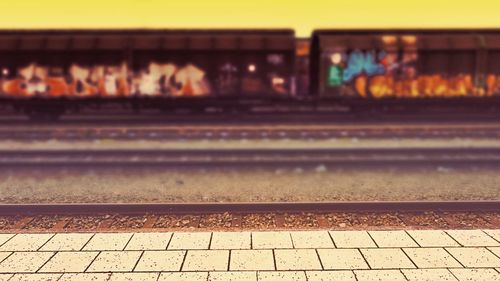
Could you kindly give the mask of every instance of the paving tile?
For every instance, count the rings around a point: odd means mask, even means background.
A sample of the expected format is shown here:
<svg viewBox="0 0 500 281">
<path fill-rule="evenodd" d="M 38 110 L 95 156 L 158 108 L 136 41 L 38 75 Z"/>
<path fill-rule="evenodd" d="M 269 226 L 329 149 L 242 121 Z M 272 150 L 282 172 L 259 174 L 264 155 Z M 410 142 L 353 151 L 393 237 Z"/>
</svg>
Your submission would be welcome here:
<svg viewBox="0 0 500 281">
<path fill-rule="evenodd" d="M 109 281 L 139 281 L 137 280 L 144 281 L 155 281 L 158 279 L 159 273 L 113 273 L 110 278 Z"/>
<path fill-rule="evenodd" d="M 451 272 L 461 281 L 499 281 L 500 279 L 500 274 L 493 269 L 450 269 Z"/>
<path fill-rule="evenodd" d="M 208 280 L 211 281 L 257 281 L 257 273 L 255 272 L 210 272 L 209 275 Z"/>
<path fill-rule="evenodd" d="M 355 270 L 354 272 L 358 281 L 407 281 L 403 274 L 398 270 Z"/>
<path fill-rule="evenodd" d="M 61 279 L 57 280 L 60 281 L 106 281 L 110 278 L 111 274 L 112 273 L 67 273 L 62 275 Z"/>
<path fill-rule="evenodd" d="M 425 247 L 449 247 L 460 246 L 459 244 L 443 231 L 439 230 L 409 230 L 408 233 L 420 246 Z"/>
<path fill-rule="evenodd" d="M 77 251 L 81 250 L 88 241 L 92 238 L 93 234 L 89 233 L 58 233 L 44 245 L 39 249 L 42 251 Z"/>
<path fill-rule="evenodd" d="M 258 272 L 258 280 L 261 281 L 307 281 L 306 277 L 305 272 L 301 271 L 297 271 L 277 272 L 262 271 Z"/>
<path fill-rule="evenodd" d="M 61 276 L 63 274 L 17 274 L 8 281 L 54 281 L 58 280 Z"/>
<path fill-rule="evenodd" d="M 125 250 L 166 250 L 172 235 L 172 233 L 135 233 L 132 238 L 127 245 Z"/>
<path fill-rule="evenodd" d="M 276 265 L 277 270 L 321 270 L 322 268 L 317 254 L 314 249 L 285 249 L 281 250 L 274 250 L 275 255 Z"/>
<path fill-rule="evenodd" d="M 252 249 L 274 249 L 293 248 L 291 237 L 289 232 L 252 232 Z"/>
<path fill-rule="evenodd" d="M 116 251 L 111 252 L 101 252 L 87 270 L 87 272 L 128 272 L 132 271 L 138 260 L 142 252 L 136 251 L 124 251 L 120 252 Z"/>
<path fill-rule="evenodd" d="M 419 268 L 461 268 L 462 266 L 447 252 L 442 248 L 405 248 L 403 250 L 417 266 Z"/>
<path fill-rule="evenodd" d="M 483 267 L 500 267 L 500 259 L 493 254 L 485 248 L 447 248 L 448 252 L 456 258 L 460 263 L 466 267 L 476 268 Z"/>
<path fill-rule="evenodd" d="M 488 249 L 492 252 L 498 257 L 500 258 L 500 247 L 489 247 Z M 1 256 L 0 259 L 1 261 Z"/>
<path fill-rule="evenodd" d="M 6 281 L 10 279 L 13 275 L 14 274 L 0 274 L 0 281 Z"/>
<path fill-rule="evenodd" d="M 59 252 L 49 260 L 38 272 L 84 272 L 86 269 L 92 262 L 98 254 L 98 252 Z"/>
<path fill-rule="evenodd" d="M 54 234 L 18 234 L 12 238 L 0 247 L 0 251 L 36 251 L 48 241 Z"/>
<path fill-rule="evenodd" d="M 317 249 L 322 264 L 325 269 L 336 269 L 334 270 L 343 269 L 367 269 L 369 268 L 363 257 L 360 252 L 356 249 Z"/>
<path fill-rule="evenodd" d="M 192 233 L 174 233 L 170 242 L 168 249 L 178 250 L 201 249 L 208 249 L 209 247 L 211 236 L 211 232 L 196 232 Z"/>
<path fill-rule="evenodd" d="M 415 241 L 404 231 L 369 231 L 370 236 L 372 237 L 375 242 L 380 248 L 385 247 L 418 247 L 419 245 L 415 243 Z"/>
<path fill-rule="evenodd" d="M 208 272 L 184 272 L 182 273 L 176 272 L 174 273 L 161 273 L 159 278 L 158 281 L 206 281 L 208 278 Z"/>
<path fill-rule="evenodd" d="M 411 268 L 416 268 L 413 264 L 404 253 L 401 249 L 360 249 L 363 255 L 372 269 L 388 269 Z"/>
<path fill-rule="evenodd" d="M 5 259 L 11 254 L 13 253 L 11 252 L 0 252 L 0 263 Z"/>
<path fill-rule="evenodd" d="M 370 237 L 367 232 L 361 231 L 329 231 L 337 248 L 376 248 L 376 245 Z"/>
<path fill-rule="evenodd" d="M 251 232 L 214 232 L 212 238 L 210 249 L 251 249 Z"/>
<path fill-rule="evenodd" d="M 35 272 L 53 256 L 54 252 L 15 252 L 11 255 L 0 264 L 0 273 L 24 273 Z"/>
<path fill-rule="evenodd" d="M 144 271 L 148 272 L 153 271 L 180 271 L 184 257 L 187 251 L 145 251 L 141 257 L 137 265 L 134 270 L 138 272 L 140 271 Z"/>
<path fill-rule="evenodd" d="M 307 280 L 310 281 L 356 281 L 354 273 L 351 271 L 308 271 L 307 273 L 306 271 Z"/>
<path fill-rule="evenodd" d="M 491 229 L 493 230 L 484 230 L 482 231 L 486 233 L 497 241 L 500 242 L 500 229 L 493 229 L 495 230 Z"/>
<path fill-rule="evenodd" d="M 451 272 L 445 269 L 403 269 L 402 271 L 406 278 L 410 281 L 458 281 L 451 273 Z"/>
<path fill-rule="evenodd" d="M 231 250 L 230 266 L 230 270 L 240 271 L 249 270 L 275 270 L 274 258 L 272 250 Z"/>
<path fill-rule="evenodd" d="M 0 246 L 2 245 L 14 236 L 14 234 L 0 234 Z"/>
<path fill-rule="evenodd" d="M 334 245 L 330 236 L 327 231 L 296 231 L 290 232 L 292 239 L 294 248 L 334 248 Z"/>
<path fill-rule="evenodd" d="M 188 251 L 181 271 L 213 271 L 218 270 L 220 271 L 228 269 L 229 257 L 229 250 L 191 250 L 193 251 Z"/>
<path fill-rule="evenodd" d="M 500 246 L 500 243 L 495 240 L 480 230 L 448 230 L 447 233 L 452 237 L 459 243 L 464 246 Z"/>
<path fill-rule="evenodd" d="M 96 233 L 92 238 L 85 246 L 83 249 L 85 251 L 94 251 L 98 250 L 102 251 L 113 250 L 123 250 L 130 239 L 133 233 Z"/>
</svg>

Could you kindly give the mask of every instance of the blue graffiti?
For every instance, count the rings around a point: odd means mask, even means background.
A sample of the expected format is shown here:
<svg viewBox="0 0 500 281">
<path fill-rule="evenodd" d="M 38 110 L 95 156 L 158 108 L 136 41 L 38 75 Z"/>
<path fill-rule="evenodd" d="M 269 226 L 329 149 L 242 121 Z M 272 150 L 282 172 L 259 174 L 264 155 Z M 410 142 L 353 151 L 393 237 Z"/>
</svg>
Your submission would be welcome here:
<svg viewBox="0 0 500 281">
<path fill-rule="evenodd" d="M 357 76 L 365 72 L 369 76 L 385 74 L 385 69 L 382 64 L 378 64 L 375 60 L 375 52 L 368 52 L 365 54 L 359 50 L 355 50 L 349 55 L 347 63 L 347 67 L 344 71 L 343 75 L 343 79 L 345 82 L 349 82 L 353 80 Z M 378 57 L 380 58 L 380 53 Z"/>
</svg>

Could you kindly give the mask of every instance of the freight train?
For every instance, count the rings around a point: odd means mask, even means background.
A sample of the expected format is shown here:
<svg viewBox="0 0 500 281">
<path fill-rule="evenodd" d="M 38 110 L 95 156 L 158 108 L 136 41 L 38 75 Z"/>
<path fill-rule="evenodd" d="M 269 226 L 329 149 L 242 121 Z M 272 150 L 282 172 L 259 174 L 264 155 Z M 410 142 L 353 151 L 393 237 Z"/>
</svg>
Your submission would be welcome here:
<svg viewBox="0 0 500 281">
<path fill-rule="evenodd" d="M 89 108 L 107 110 L 111 104 L 136 112 L 147 110 L 174 112 L 178 109 L 196 111 L 217 110 L 250 111 L 259 106 L 294 108 L 309 107 L 343 108 L 353 112 L 369 110 L 390 110 L 399 108 L 424 110 L 434 106 L 445 106 L 458 108 L 477 107 L 495 111 L 500 100 L 500 30 L 490 29 L 471 30 L 465 29 L 439 30 L 435 29 L 353 30 L 315 30 L 309 38 L 296 38 L 294 30 L 278 30 L 0 30 L 0 107 L 13 109 L 34 118 L 47 118 L 56 119 L 63 114 L 82 111 Z"/>
</svg>

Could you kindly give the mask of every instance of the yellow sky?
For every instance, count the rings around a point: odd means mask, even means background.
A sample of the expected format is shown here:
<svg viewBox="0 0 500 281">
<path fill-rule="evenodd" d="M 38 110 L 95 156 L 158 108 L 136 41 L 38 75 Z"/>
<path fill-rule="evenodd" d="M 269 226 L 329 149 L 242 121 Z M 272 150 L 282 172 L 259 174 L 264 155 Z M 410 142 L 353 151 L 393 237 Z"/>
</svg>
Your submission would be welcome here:
<svg viewBox="0 0 500 281">
<path fill-rule="evenodd" d="M 299 36 L 308 36 L 313 28 L 352 27 L 374 28 L 379 27 L 500 27 L 500 0 L 301 0 L 146 0 L 0 0 L 0 28 L 264 28 L 287 27 L 294 28 Z"/>
</svg>

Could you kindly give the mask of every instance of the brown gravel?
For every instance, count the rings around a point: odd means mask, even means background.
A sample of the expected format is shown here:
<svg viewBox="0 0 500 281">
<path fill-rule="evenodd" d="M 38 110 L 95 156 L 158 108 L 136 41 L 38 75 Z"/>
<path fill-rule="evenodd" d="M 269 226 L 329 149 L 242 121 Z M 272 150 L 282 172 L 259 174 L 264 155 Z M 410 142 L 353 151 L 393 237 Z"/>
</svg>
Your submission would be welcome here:
<svg viewBox="0 0 500 281">
<path fill-rule="evenodd" d="M 286 227 L 298 227 L 302 228 L 317 227 L 319 226 L 318 219 L 317 219 L 315 214 L 309 213 L 305 213 L 307 214 L 285 214 L 284 222 L 283 226 Z"/>
<path fill-rule="evenodd" d="M 205 216 L 203 216 L 200 220 L 199 228 L 229 228 L 232 226 L 232 222 L 233 218 L 232 215 L 226 212 L 227 213 L 219 214 L 213 214 Z"/>
<path fill-rule="evenodd" d="M 0 217 L 0 230 L 5 230 L 13 228 L 16 223 L 22 218 L 19 217 Z"/>
<path fill-rule="evenodd" d="M 492 227 L 491 223 L 482 217 L 482 215 L 474 214 L 466 214 L 448 213 L 446 212 L 441 215 L 444 220 L 449 224 L 451 228 L 460 228 L 464 227 L 467 228 Z"/>
<path fill-rule="evenodd" d="M 243 216 L 241 224 L 242 228 L 257 228 L 262 229 L 275 228 L 276 226 L 276 215 L 274 214 L 268 213 L 270 214 L 248 214 Z"/>
<path fill-rule="evenodd" d="M 425 212 L 381 213 L 351 212 L 347 213 L 263 213 L 252 214 L 223 213 L 192 215 L 157 215 L 131 216 L 119 215 L 77 216 L 72 217 L 62 216 L 12 217 L 0 217 L 0 230 L 17 232 L 44 231 L 54 232 L 65 231 L 152 231 L 175 231 L 182 230 L 197 231 L 226 230 L 235 231 L 244 229 L 248 230 L 285 229 L 293 230 L 304 229 L 364 230 L 403 229 L 465 229 L 488 228 L 500 228 L 500 212 L 473 213 L 469 212 Z"/>
<path fill-rule="evenodd" d="M 398 213 L 394 213 L 382 214 L 373 213 L 371 214 L 362 214 L 357 217 L 360 223 L 359 223 L 354 226 L 363 228 L 366 227 L 402 227 L 406 226 L 402 220 L 398 217 Z"/>
<path fill-rule="evenodd" d="M 147 217 L 143 216 L 116 216 L 113 220 L 113 221 L 110 225 L 109 229 L 135 229 L 142 228 L 147 220 Z"/>
<path fill-rule="evenodd" d="M 53 228 L 62 218 L 63 217 L 55 216 L 38 216 L 22 228 L 25 229 L 30 230 L 34 230 L 38 229 L 45 230 Z"/>
<path fill-rule="evenodd" d="M 339 228 L 343 228 L 352 227 L 356 222 L 352 216 L 348 214 L 340 213 L 335 213 L 333 214 L 329 214 L 325 215 L 325 217 L 329 223 L 329 226 Z"/>
<path fill-rule="evenodd" d="M 156 223 L 153 226 L 153 228 L 166 228 L 173 224 L 172 222 L 176 219 L 175 218 L 174 216 L 159 216 L 157 219 Z"/>
<path fill-rule="evenodd" d="M 486 213 L 481 216 L 493 226 L 500 226 L 500 213 Z"/>
<path fill-rule="evenodd" d="M 330 227 L 334 228 L 345 229 L 357 229 L 374 227 L 379 228 L 387 228 L 404 227 L 407 225 L 398 217 L 399 213 L 335 213 L 324 215 L 330 224 Z"/>
<path fill-rule="evenodd" d="M 422 213 L 403 213 L 398 216 L 403 220 L 406 225 L 410 226 L 423 227 L 421 228 L 431 227 L 437 225 L 441 226 L 444 228 L 449 228 L 449 223 L 437 214 L 433 212 L 426 212 Z"/>
<path fill-rule="evenodd" d="M 200 222 L 201 216 L 197 216 L 189 215 L 179 216 L 168 215 L 164 216 L 159 216 L 154 226 L 154 228 L 196 228 L 198 227 Z"/>
<path fill-rule="evenodd" d="M 102 221 L 103 221 L 112 217 L 109 215 L 103 215 L 101 216 L 77 216 L 73 217 L 70 221 L 65 227 L 65 229 L 70 230 L 94 230 L 98 228 Z"/>
</svg>

